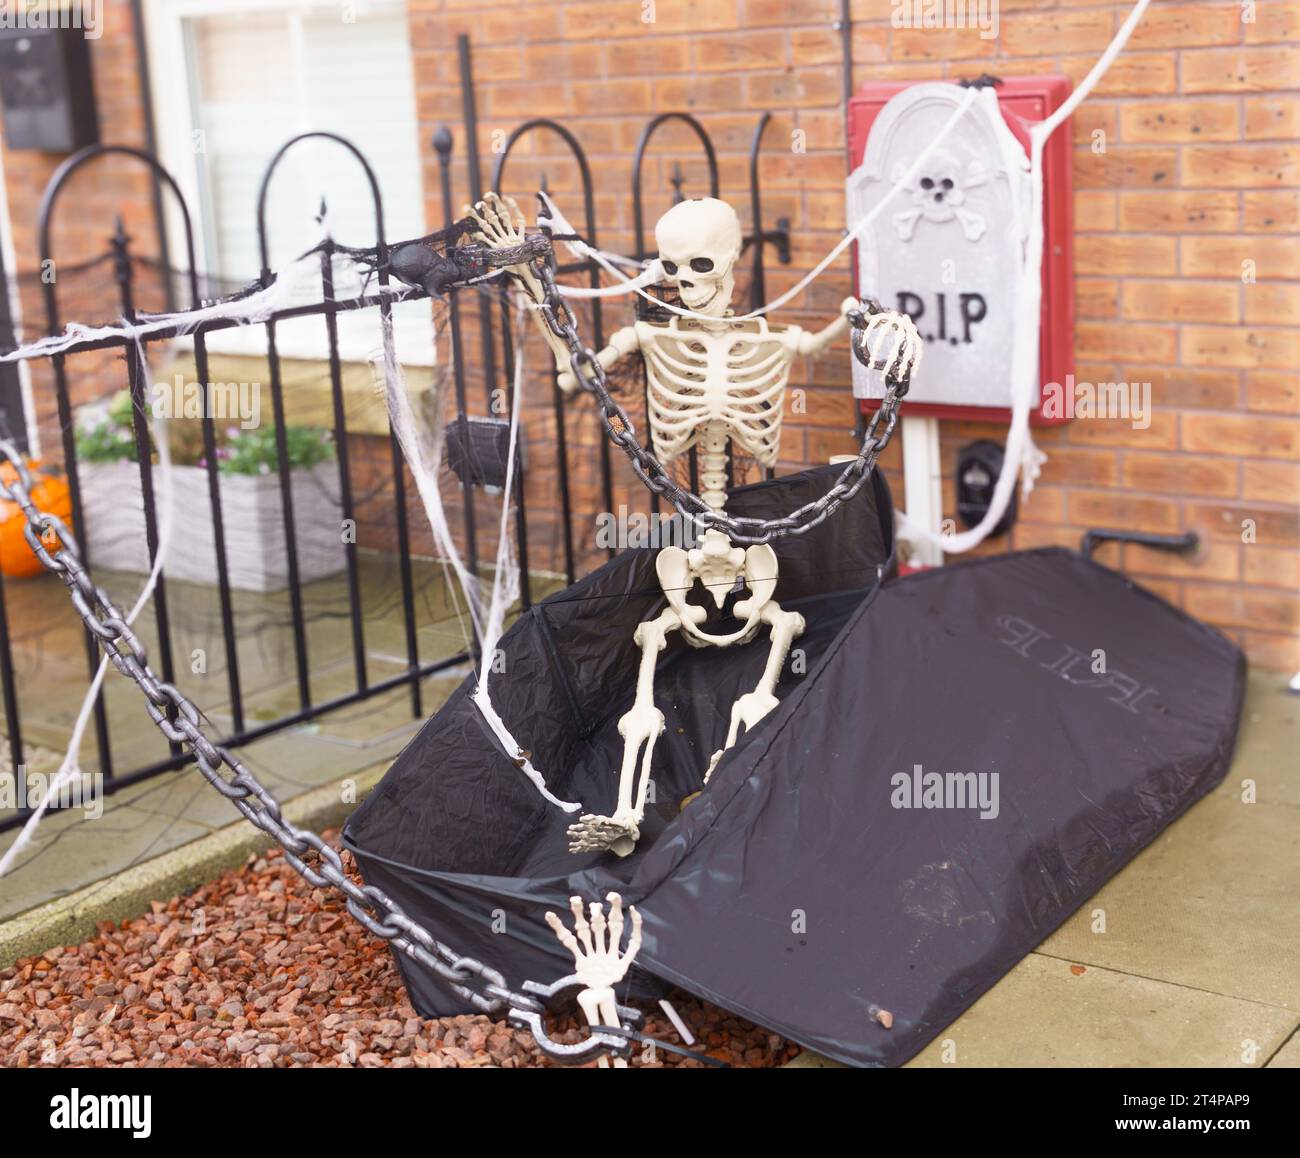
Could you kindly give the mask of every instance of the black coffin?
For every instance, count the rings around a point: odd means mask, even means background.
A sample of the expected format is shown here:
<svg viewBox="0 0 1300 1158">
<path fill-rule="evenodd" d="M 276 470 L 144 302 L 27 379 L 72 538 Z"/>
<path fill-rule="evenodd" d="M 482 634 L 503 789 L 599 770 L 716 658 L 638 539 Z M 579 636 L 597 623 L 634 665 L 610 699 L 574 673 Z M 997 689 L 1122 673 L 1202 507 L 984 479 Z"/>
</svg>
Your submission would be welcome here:
<svg viewBox="0 0 1300 1158">
<path fill-rule="evenodd" d="M 625 995 L 646 997 L 668 980 L 830 1056 L 858 1065 L 897 1065 L 914 1055 L 1227 771 L 1244 688 L 1244 658 L 1230 642 L 1124 578 L 1072 552 L 1055 549 L 999 556 L 894 579 L 889 494 L 879 479 L 818 529 L 776 542 L 782 565 L 777 597 L 809 622 L 778 689 L 782 703 L 725 758 L 701 797 L 680 810 L 725 735 L 731 702 L 755 685 L 766 655 L 765 635 L 743 648 L 694 650 L 677 641 L 660 658 L 655 697 L 668 722 L 655 752 L 654 797 L 637 851 L 629 858 L 569 855 L 563 833 L 571 817 L 545 802 L 496 743 L 462 686 L 408 746 L 344 830 L 365 874 L 446 944 L 499 968 L 511 983 L 554 980 L 573 965 L 541 918 L 575 892 L 594 898 L 615 887 L 644 914 L 644 943 Z M 494 704 L 557 795 L 600 813 L 612 806 L 622 742 L 615 725 L 632 700 L 637 660 L 632 630 L 661 607 L 650 550 L 629 552 L 523 615 L 502 641 L 507 670 L 492 681 Z M 825 468 L 735 491 L 729 511 L 780 514 L 825 491 L 840 468 Z M 464 1011 L 465 1005 L 414 962 L 397 955 L 415 1007 L 428 1016 Z M 887 1031 L 872 1014 L 879 1008 L 894 1015 Z"/>
</svg>

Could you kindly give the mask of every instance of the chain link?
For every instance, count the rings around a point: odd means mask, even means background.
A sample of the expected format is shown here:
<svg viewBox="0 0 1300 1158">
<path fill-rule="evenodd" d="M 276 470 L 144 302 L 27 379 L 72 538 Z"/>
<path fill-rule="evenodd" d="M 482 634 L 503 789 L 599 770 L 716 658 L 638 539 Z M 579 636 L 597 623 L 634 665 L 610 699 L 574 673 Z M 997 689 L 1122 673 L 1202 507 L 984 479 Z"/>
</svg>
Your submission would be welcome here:
<svg viewBox="0 0 1300 1158">
<path fill-rule="evenodd" d="M 75 609 L 114 667 L 135 683 L 146 699 L 146 711 L 168 740 L 189 746 L 203 777 L 253 824 L 282 847 L 287 862 L 315 888 L 334 889 L 344 896 L 349 913 L 369 930 L 433 972 L 457 995 L 485 1014 L 509 1011 L 517 1025 L 527 1020 L 520 1015 L 542 1015 L 544 1006 L 533 996 L 510 989 L 500 971 L 440 943 L 377 886 L 356 884 L 345 872 L 341 855 L 318 834 L 301 829 L 285 818 L 277 800 L 235 756 L 205 736 L 201 710 L 178 688 L 162 681 L 149 669 L 146 648 L 104 589 L 96 585 L 80 559 L 76 541 L 66 523 L 37 507 L 31 498 L 32 476 L 19 451 L 8 440 L 0 440 L 0 460 L 12 467 L 14 478 L 0 482 L 0 497 L 16 503 L 27 520 L 22 533 L 39 561 L 68 586 Z M 555 1044 L 543 1032 L 534 1034 L 542 1050 L 563 1061 L 585 1061 L 603 1051 L 627 1052 L 627 1039 L 594 1032 L 578 1047 Z"/>
<path fill-rule="evenodd" d="M 908 389 L 907 378 L 886 377 L 886 389 L 880 405 L 867 424 L 861 448 L 824 495 L 775 520 L 733 515 L 709 507 L 699 495 L 677 484 L 653 453 L 641 445 L 626 411 L 610 393 L 606 371 L 594 351 L 584 345 L 577 332 L 575 319 L 558 289 L 553 249 L 531 262 L 529 266 L 541 285 L 543 296 L 537 307 L 549 330 L 564 343 L 570 355 L 570 367 L 580 386 L 595 396 L 606 435 L 627 456 L 636 475 L 652 493 L 670 502 L 682 515 L 702 529 L 718 529 L 734 543 L 761 544 L 787 534 L 803 534 L 825 521 L 840 505 L 854 497 L 867 482 L 897 426 L 900 405 Z M 863 313 L 856 310 L 849 315 L 850 326 L 860 333 L 867 322 Z M 853 342 L 854 352 L 862 360 L 859 342 Z"/>
</svg>

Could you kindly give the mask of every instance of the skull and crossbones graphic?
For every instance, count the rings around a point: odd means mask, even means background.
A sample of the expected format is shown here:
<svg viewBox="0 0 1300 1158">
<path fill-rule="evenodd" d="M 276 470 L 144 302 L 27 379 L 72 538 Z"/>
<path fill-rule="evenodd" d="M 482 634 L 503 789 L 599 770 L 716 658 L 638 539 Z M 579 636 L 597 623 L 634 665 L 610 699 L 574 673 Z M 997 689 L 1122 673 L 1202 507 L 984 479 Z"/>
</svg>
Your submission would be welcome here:
<svg viewBox="0 0 1300 1158">
<path fill-rule="evenodd" d="M 989 174 L 979 159 L 971 159 L 965 167 L 950 153 L 939 151 L 916 177 L 911 187 L 911 207 L 894 215 L 892 221 L 899 238 L 910 242 L 920 219 L 941 225 L 955 219 L 959 222 L 968 241 L 976 241 L 987 231 L 985 216 L 966 207 L 968 190 L 988 183 Z M 900 160 L 894 167 L 891 179 L 897 184 L 911 167 Z"/>
</svg>

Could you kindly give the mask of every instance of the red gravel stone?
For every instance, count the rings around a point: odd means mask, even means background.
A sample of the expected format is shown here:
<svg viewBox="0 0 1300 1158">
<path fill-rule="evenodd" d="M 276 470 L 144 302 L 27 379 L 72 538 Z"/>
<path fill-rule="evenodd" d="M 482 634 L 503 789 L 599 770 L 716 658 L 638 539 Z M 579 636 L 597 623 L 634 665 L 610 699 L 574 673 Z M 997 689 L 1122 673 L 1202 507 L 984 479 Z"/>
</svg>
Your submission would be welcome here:
<svg viewBox="0 0 1300 1158">
<path fill-rule="evenodd" d="M 119 924 L 100 922 L 97 935 L 80 946 L 55 948 L 0 972 L 0 1067 L 59 1066 L 329 1067 L 464 1068 L 491 1066 L 518 1068 L 550 1065 L 529 1035 L 481 1015 L 423 1020 L 412 1010 L 387 946 L 348 917 L 340 899 L 301 880 L 276 850 L 170 902 L 154 902 L 145 916 Z M 698 1040 L 696 1048 L 737 1067 L 771 1067 L 789 1060 L 797 1050 L 778 1036 L 681 992 L 671 1000 Z M 629 1064 L 657 1068 L 702 1064 L 637 1043 Z M 656 1004 L 646 1007 L 643 1031 L 652 1036 L 679 1045 L 678 1034 Z M 572 1015 L 551 1030 L 561 1041 L 579 1041 L 584 1034 Z"/>
</svg>

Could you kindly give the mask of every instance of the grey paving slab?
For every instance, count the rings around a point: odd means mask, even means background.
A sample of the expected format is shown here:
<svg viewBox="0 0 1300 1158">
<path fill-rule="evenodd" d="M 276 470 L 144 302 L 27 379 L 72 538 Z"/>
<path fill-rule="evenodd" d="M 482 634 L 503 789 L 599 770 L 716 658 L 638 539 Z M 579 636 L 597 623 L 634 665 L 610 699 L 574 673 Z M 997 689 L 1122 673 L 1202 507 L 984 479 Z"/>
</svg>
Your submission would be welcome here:
<svg viewBox="0 0 1300 1158">
<path fill-rule="evenodd" d="M 83 631 L 61 583 L 51 575 L 7 584 L 6 592 L 24 740 L 62 752 L 82 701 L 88 677 Z M 296 693 L 286 701 L 285 690 L 296 688 L 294 640 L 287 592 L 233 592 L 232 598 L 242 702 L 249 727 L 274 719 L 289 701 L 297 711 Z M 218 589 L 213 585 L 172 582 L 167 587 L 175 678 L 216 722 L 227 726 L 233 717 Z M 340 575 L 303 586 L 304 630 L 314 702 L 353 690 L 353 646 L 346 581 Z M 393 558 L 364 552 L 359 559 L 365 646 L 372 682 L 405 666 L 407 649 L 397 564 Z M 420 660 L 429 663 L 459 653 L 465 642 L 441 568 L 428 560 L 413 561 L 415 619 Z M 104 687 L 115 768 L 130 769 L 164 758 L 167 745 L 154 730 L 137 728 L 138 693 L 124 681 L 110 677 Z M 101 571 L 95 577 L 124 606 L 134 601 L 143 577 Z M 153 608 L 147 608 L 135 625 L 157 671 L 163 669 Z M 93 736 L 83 745 L 83 768 L 99 770 Z M 334 678 L 334 672 L 346 674 L 346 683 Z"/>
<path fill-rule="evenodd" d="M 205 784 L 192 767 L 126 786 L 104 802 L 104 816 L 92 821 L 71 813 L 48 816 L 40 825 L 38 841 L 0 882 L 0 919 L 73 891 L 230 823 L 237 816 L 229 803 Z M 240 757 L 284 801 L 390 760 L 452 691 L 465 672 L 454 669 L 422 681 L 422 711 L 416 719 L 407 688 L 385 692 L 240 747 Z M 87 672 L 82 631 L 57 580 L 45 578 L 7 586 L 26 749 L 37 743 L 47 748 L 38 761 L 25 760 L 34 771 L 59 760 L 85 693 Z M 235 592 L 234 607 L 246 726 L 280 718 L 299 709 L 287 593 Z M 174 582 L 168 589 L 176 680 L 205 710 L 216 736 L 233 731 L 219 603 L 215 587 Z M 312 702 L 318 703 L 353 692 L 356 687 L 346 585 L 339 576 L 303 588 Z M 363 554 L 360 570 L 368 678 L 373 684 L 404 670 L 406 649 L 398 569 L 391 558 Z M 167 756 L 167 745 L 144 714 L 139 692 L 110 670 L 104 686 L 116 773 L 120 774 Z M 416 618 L 422 662 L 455 655 L 464 644 L 440 567 L 416 560 Z M 142 578 L 104 573 L 96 577 L 119 601 L 132 601 Z M 148 609 L 136 624 L 157 668 L 162 668 L 153 616 Z M 98 769 L 93 733 L 82 746 L 82 767 L 92 772 Z M 0 834 L 0 852 L 8 848 L 17 835 Z"/>
<path fill-rule="evenodd" d="M 1300 1030 L 1297 1030 L 1287 1041 L 1271 1058 L 1267 1064 L 1266 1068 L 1279 1068 L 1300 1069 Z"/>
<path fill-rule="evenodd" d="M 98 820 L 72 811 L 50 814 L 39 825 L 32 843 L 19 855 L 12 869 L 0 881 L 0 919 L 12 916 L 96 882 L 204 836 L 212 829 L 188 819 L 155 815 L 127 804 L 109 803 Z M 17 834 L 5 834 L 2 846 L 6 850 Z"/>
<path fill-rule="evenodd" d="M 1288 805 L 1245 804 L 1232 797 L 1212 794 L 1197 804 L 1099 892 L 1039 948 L 1045 954 L 1239 998 L 1286 1007 L 1300 1013 L 1300 892 L 1297 888 L 1297 842 L 1300 838 L 1300 812 Z M 1104 915 L 1104 932 L 1093 932 L 1097 912 Z"/>
<path fill-rule="evenodd" d="M 1261 1067 L 1300 1023 L 1300 1014 L 1286 1009 L 1031 953 L 908 1065 L 928 1068 L 1005 1067 Z"/>
<path fill-rule="evenodd" d="M 1245 705 L 1232 768 L 1216 792 L 1239 799 L 1251 789 L 1260 803 L 1284 803 L 1300 808 L 1300 695 L 1288 691 L 1286 677 L 1280 672 L 1258 670 L 1250 672 Z"/>
<path fill-rule="evenodd" d="M 209 787 L 192 766 L 128 786 L 104 802 L 103 816 L 95 821 L 51 813 L 38 827 L 39 840 L 32 854 L 24 854 L 0 883 L 0 919 L 19 913 L 52 897 L 62 895 L 230 823 L 239 816 L 230 803 Z M 268 736 L 239 750 L 240 758 L 282 802 L 393 759 L 424 720 L 413 719 L 407 691 L 390 692 L 293 729 Z M 424 681 L 425 712 L 434 712 L 455 687 L 455 678 Z M 0 852 L 9 847 L 17 833 L 0 834 Z"/>
</svg>

